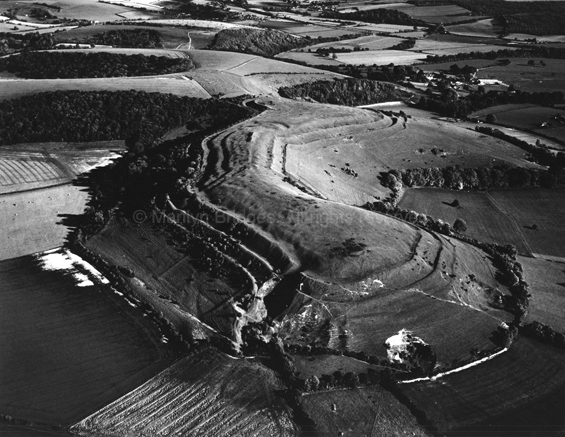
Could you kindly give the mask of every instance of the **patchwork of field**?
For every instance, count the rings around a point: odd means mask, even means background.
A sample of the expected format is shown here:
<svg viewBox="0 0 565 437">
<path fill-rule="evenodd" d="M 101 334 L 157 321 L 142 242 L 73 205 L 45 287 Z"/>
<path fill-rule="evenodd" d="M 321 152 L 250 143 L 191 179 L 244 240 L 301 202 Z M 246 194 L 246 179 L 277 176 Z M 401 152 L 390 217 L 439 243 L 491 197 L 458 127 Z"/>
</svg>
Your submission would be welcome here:
<svg viewBox="0 0 565 437">
<path fill-rule="evenodd" d="M 512 345 L 509 351 L 491 360 L 461 372 L 444 377 L 436 381 L 406 384 L 400 385 L 401 389 L 432 421 L 441 433 L 449 436 L 462 435 L 500 436 L 504 434 L 520 436 L 528 436 L 554 433 L 559 434 L 565 427 L 565 417 L 562 413 L 565 406 L 565 357 L 563 351 L 540 344 L 530 339 L 521 338 Z"/>
<path fill-rule="evenodd" d="M 469 227 L 464 234 L 479 240 L 496 243 L 502 245 L 510 243 L 515 245 L 519 253 L 531 256 L 531 250 L 525 240 L 520 229 L 514 220 L 498 207 L 487 194 L 480 192 L 467 192 L 461 191 L 457 192 L 450 190 L 431 188 L 406 189 L 399 204 L 400 208 L 411 210 L 429 215 L 435 218 L 439 218 L 451 224 L 458 218 L 463 219 Z M 455 198 L 459 201 L 460 207 L 450 206 Z"/>
<path fill-rule="evenodd" d="M 409 435 L 423 437 L 428 435 L 419 425 L 406 406 L 402 405 L 392 394 L 378 387 L 360 389 L 338 390 L 308 394 L 300 399 L 305 412 L 317 423 L 316 431 L 319 435 L 330 436 L 340 435 L 354 437 L 359 436 L 380 435 L 384 436 L 397 437 Z"/>
<path fill-rule="evenodd" d="M 545 58 L 543 60 L 546 66 L 540 64 L 541 59 L 535 59 L 535 66 L 528 65 L 529 58 L 510 58 L 511 64 L 506 66 L 498 65 L 494 65 L 488 68 L 478 71 L 477 77 L 486 79 L 493 78 L 499 79 L 505 83 L 510 84 L 523 91 L 534 92 L 544 92 L 563 91 L 565 88 L 565 60 Z"/>
<path fill-rule="evenodd" d="M 538 321 L 550 326 L 558 332 L 565 332 L 565 263 L 553 261 L 520 257 L 519 260 L 523 267 L 525 279 L 530 285 L 531 293 L 529 310 L 527 316 L 528 321 Z"/>
<path fill-rule="evenodd" d="M 73 426 L 70 431 L 83 436 L 105 435 L 109 437 L 133 434 L 157 436 L 205 435 L 224 436 L 238 435 L 253 436 L 294 436 L 299 434 L 292 420 L 289 409 L 275 392 L 284 388 L 273 372 L 253 360 L 237 360 L 213 350 L 207 350 L 179 361 L 171 367 L 131 392 Z"/>
<path fill-rule="evenodd" d="M 17 257 L 58 247 L 65 243 L 69 228 L 60 222 L 66 217 L 83 213 L 89 195 L 78 187 L 70 185 L 64 185 L 44 189 L 10 194 L 0 195 L 0 227 L 3 231 L 0 235 L 0 260 Z"/>
<path fill-rule="evenodd" d="M 515 219 L 535 256 L 543 257 L 547 255 L 557 257 L 565 257 L 565 225 L 562 219 L 565 213 L 565 189 L 534 189 L 512 190 L 496 190 L 488 193 L 496 204 Z M 538 229 L 532 229 L 533 224 L 537 225 Z"/>
<path fill-rule="evenodd" d="M 45 270 L 42 266 L 45 258 L 28 256 L 0 262 L 0 342 L 2 349 L 0 380 L 0 412 L 25 421 L 53 425 L 69 425 L 125 394 L 169 365 L 175 358 L 159 340 L 160 336 L 156 328 L 138 311 L 132 311 L 128 304 L 107 286 L 101 285 L 94 279 L 94 285 L 77 286 L 75 278 L 64 271 Z"/>
<path fill-rule="evenodd" d="M 426 59 L 426 54 L 397 50 L 387 50 L 373 51 L 369 50 L 369 51 L 345 53 L 341 53 L 337 54 L 337 60 L 345 64 L 358 65 L 386 65 L 393 63 L 396 65 L 410 65 Z"/>
</svg>

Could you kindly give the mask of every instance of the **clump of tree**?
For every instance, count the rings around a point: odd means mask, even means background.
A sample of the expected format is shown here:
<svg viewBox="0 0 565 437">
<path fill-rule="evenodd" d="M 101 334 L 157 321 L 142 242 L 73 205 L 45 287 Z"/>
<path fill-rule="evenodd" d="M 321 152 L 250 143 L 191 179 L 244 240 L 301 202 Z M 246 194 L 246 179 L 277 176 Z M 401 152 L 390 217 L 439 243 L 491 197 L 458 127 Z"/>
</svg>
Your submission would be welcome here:
<svg viewBox="0 0 565 437">
<path fill-rule="evenodd" d="M 349 106 L 353 106 L 397 100 L 401 97 L 399 92 L 392 84 L 373 81 L 365 79 L 359 79 L 350 78 L 346 79 L 325 80 L 306 83 L 289 87 L 280 87 L 279 93 L 282 97 L 294 99 L 312 99 L 321 103 L 328 103 Z"/>
<path fill-rule="evenodd" d="M 228 29 L 218 32 L 210 46 L 209 49 L 214 50 L 232 51 L 253 54 L 261 56 L 270 57 L 282 52 L 306 46 L 312 44 L 308 39 L 294 36 L 287 33 L 268 29 Z"/>
<path fill-rule="evenodd" d="M 225 125 L 242 119 L 253 111 L 231 102 L 214 99 L 200 99 L 175 96 L 171 94 L 149 93 L 138 91 L 120 91 L 116 92 L 100 91 L 57 91 L 37 94 L 0 102 L 0 145 L 10 144 L 55 141 L 82 142 L 116 140 L 127 140 L 130 150 L 139 153 L 171 129 L 181 126 L 190 121 L 205 118 L 211 124 Z"/>
<path fill-rule="evenodd" d="M 27 52 L 6 57 L 0 59 L 0 71 L 7 71 L 24 78 L 35 79 L 75 78 L 98 77 L 144 76 L 172 73 L 191 70 L 194 66 L 189 58 L 173 58 L 161 56 L 130 55 L 101 52 L 90 53 L 74 52 Z"/>
<path fill-rule="evenodd" d="M 114 47 L 135 48 L 159 48 L 163 47 L 163 40 L 159 31 L 152 29 L 134 28 L 136 29 L 119 29 L 111 30 L 94 35 L 86 41 L 98 45 L 110 45 Z"/>
<path fill-rule="evenodd" d="M 527 324 L 520 328 L 520 333 L 526 336 L 543 342 L 562 349 L 565 349 L 565 334 L 555 331 L 551 326 L 541 323 L 537 321 L 534 321 L 528 324 Z"/>
</svg>

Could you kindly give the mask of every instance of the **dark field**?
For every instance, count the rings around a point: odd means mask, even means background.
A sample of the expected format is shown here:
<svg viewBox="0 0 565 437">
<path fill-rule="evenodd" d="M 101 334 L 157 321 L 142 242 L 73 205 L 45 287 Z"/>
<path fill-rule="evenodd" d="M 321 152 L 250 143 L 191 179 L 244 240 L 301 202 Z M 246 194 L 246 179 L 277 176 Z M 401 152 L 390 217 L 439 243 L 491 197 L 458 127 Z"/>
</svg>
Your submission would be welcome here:
<svg viewBox="0 0 565 437">
<path fill-rule="evenodd" d="M 53 425 L 69 425 L 128 392 L 173 362 L 175 357 L 159 339 L 159 331 L 138 310 L 134 310 L 107 286 L 100 285 L 77 287 L 73 277 L 58 271 L 44 271 L 34 257 L 29 256 L 0 262 L 0 344 L 2 351 L 0 358 L 0 406 L 2 413 L 25 421 Z"/>
<path fill-rule="evenodd" d="M 509 351 L 491 360 L 461 372 L 452 374 L 433 382 L 422 382 L 400 385 L 401 390 L 428 416 L 437 427 L 442 435 L 453 436 L 522 436 L 561 435 L 565 430 L 565 352 L 521 337 Z"/>
</svg>

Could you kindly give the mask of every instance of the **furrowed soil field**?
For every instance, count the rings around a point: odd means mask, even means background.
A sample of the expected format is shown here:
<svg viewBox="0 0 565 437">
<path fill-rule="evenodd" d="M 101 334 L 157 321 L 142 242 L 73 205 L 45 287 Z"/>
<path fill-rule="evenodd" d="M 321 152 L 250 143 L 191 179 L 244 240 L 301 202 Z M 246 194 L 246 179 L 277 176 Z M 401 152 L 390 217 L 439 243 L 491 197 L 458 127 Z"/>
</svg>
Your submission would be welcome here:
<svg viewBox="0 0 565 437">
<path fill-rule="evenodd" d="M 565 263 L 553 261 L 520 257 L 519 260 L 523 267 L 525 279 L 530 285 L 531 291 L 530 304 L 527 316 L 528 321 L 538 321 L 550 326 L 559 332 L 565 332 Z"/>
<path fill-rule="evenodd" d="M 123 150 L 123 141 L 114 141 L 106 143 L 87 143 L 82 145 L 65 143 L 24 144 L 9 146 L 1 146 L 0 151 L 0 195 L 15 192 L 47 187 L 71 182 L 77 175 L 88 171 L 96 167 L 105 165 L 118 156 L 118 154 L 110 150 L 111 145 L 115 145 L 114 150 Z"/>
<path fill-rule="evenodd" d="M 521 190 L 496 190 L 488 193 L 496 204 L 515 219 L 534 254 L 540 254 L 542 258 L 547 255 L 555 257 L 565 257 L 565 223 L 562 219 L 565 215 L 565 189 L 523 189 Z M 532 229 L 533 224 L 537 225 L 538 229 Z"/>
<path fill-rule="evenodd" d="M 451 224 L 458 218 L 462 219 L 468 224 L 468 229 L 464 234 L 482 241 L 492 242 L 503 245 L 510 243 L 515 245 L 520 254 L 532 255 L 530 249 L 524 239 L 521 230 L 512 218 L 508 216 L 493 202 L 489 196 L 481 192 L 471 192 L 457 191 L 433 188 L 418 188 L 406 190 L 399 204 L 400 208 L 407 209 L 426 214 L 435 218 L 439 218 Z M 460 207 L 450 206 L 455 198 L 460 202 Z"/>
<path fill-rule="evenodd" d="M 511 64 L 506 66 L 496 65 L 481 70 L 477 73 L 477 77 L 487 79 L 493 78 L 501 80 L 505 83 L 510 84 L 523 91 L 534 92 L 544 92 L 563 91 L 565 88 L 565 60 L 545 58 L 542 60 L 547 66 L 541 66 L 540 59 L 532 58 L 536 61 L 534 66 L 528 65 L 529 58 L 510 58 Z"/>
<path fill-rule="evenodd" d="M 491 437 L 503 435 L 528 436 L 554 433 L 558 436 L 565 428 L 565 417 L 562 413 L 565 406 L 565 359 L 564 352 L 525 338 L 519 338 L 511 347 L 509 351 L 491 360 L 461 372 L 452 374 L 432 382 L 420 382 L 400 385 L 401 390 L 423 411 L 439 430 L 442 435 L 452 436 L 463 435 L 478 435 Z"/>
<path fill-rule="evenodd" d="M 141 435 L 162 436 L 200 435 L 217 436 L 244 435 L 249 436 L 294 436 L 299 434 L 292 420 L 290 411 L 276 392 L 284 387 L 271 370 L 252 360 L 237 360 L 213 350 L 207 350 L 183 359 L 171 367 L 123 397 L 73 426 L 71 430 L 77 435 L 119 437 L 133 433 Z"/>
<path fill-rule="evenodd" d="M 81 214 L 84 210 L 89 195 L 78 187 L 69 184 L 38 190 L 0 195 L 0 227 L 3 231 L 0 235 L 0 260 L 21 256 L 54 248 L 63 245 L 70 229 L 61 223 L 65 216 Z"/>
<path fill-rule="evenodd" d="M 337 61 L 345 64 L 358 65 L 374 65 L 386 65 L 393 63 L 396 65 L 410 65 L 426 59 L 427 54 L 396 50 L 383 50 L 373 51 L 369 50 L 369 51 L 345 53 L 341 53 L 337 54 Z"/>
<path fill-rule="evenodd" d="M 354 437 L 375 435 L 397 437 L 409 435 L 423 437 L 428 435 L 419 425 L 406 406 L 402 405 L 392 394 L 378 387 L 359 389 L 337 390 L 309 394 L 302 397 L 301 402 L 305 411 L 317 424 L 316 430 L 320 435 L 329 436 L 341 435 Z"/>
<path fill-rule="evenodd" d="M 160 335 L 156 327 L 138 311 L 132 311 L 126 301 L 85 271 L 66 265 L 71 261 L 59 252 L 38 257 L 28 256 L 0 262 L 0 343 L 3 351 L 0 361 L 0 413 L 30 422 L 52 425 L 69 425 L 125 394 L 169 365 L 176 357 L 159 341 Z M 67 261 L 60 267 L 60 259 Z"/>
</svg>

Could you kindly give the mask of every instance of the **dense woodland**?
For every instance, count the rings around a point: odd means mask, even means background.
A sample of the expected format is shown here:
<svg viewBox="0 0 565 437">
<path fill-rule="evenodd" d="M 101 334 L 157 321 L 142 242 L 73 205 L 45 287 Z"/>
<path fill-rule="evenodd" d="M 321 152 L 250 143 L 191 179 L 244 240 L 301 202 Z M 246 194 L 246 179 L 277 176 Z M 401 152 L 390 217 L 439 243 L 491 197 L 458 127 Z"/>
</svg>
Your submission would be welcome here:
<svg viewBox="0 0 565 437">
<path fill-rule="evenodd" d="M 274 30 L 246 29 L 227 29 L 218 32 L 209 48 L 212 50 L 218 50 L 239 52 L 253 54 L 261 56 L 270 57 L 282 52 L 312 44 L 310 40 Z"/>
<path fill-rule="evenodd" d="M 134 29 L 124 29 L 112 30 L 97 34 L 88 39 L 88 42 L 100 45 L 110 45 L 114 47 L 135 48 L 159 48 L 163 47 L 163 40 L 160 34 L 157 30 L 136 28 Z"/>
<path fill-rule="evenodd" d="M 353 106 L 390 101 L 395 100 L 399 100 L 400 96 L 399 91 L 391 84 L 362 79 L 357 79 L 350 78 L 330 81 L 325 80 L 302 84 L 290 87 L 283 87 L 279 89 L 279 93 L 282 97 L 294 99 L 312 99 L 318 102 Z"/>
<path fill-rule="evenodd" d="M 187 58 L 172 58 L 164 56 L 127 55 L 123 54 L 102 52 L 87 53 L 79 52 L 26 52 L 21 54 L 0 58 L 0 71 L 7 71 L 27 79 L 83 78 L 100 77 L 144 76 L 174 73 L 193 69 L 193 62 Z"/>
<path fill-rule="evenodd" d="M 239 120 L 247 115 L 250 110 L 226 101 L 211 99 L 205 100 L 166 94 L 131 91 L 107 92 L 58 91 L 43 93 L 0 102 L 0 145 L 54 141 L 82 142 L 126 139 L 133 150 L 141 151 L 170 130 L 189 122 L 193 124 L 201 122 L 223 124 Z"/>
</svg>

